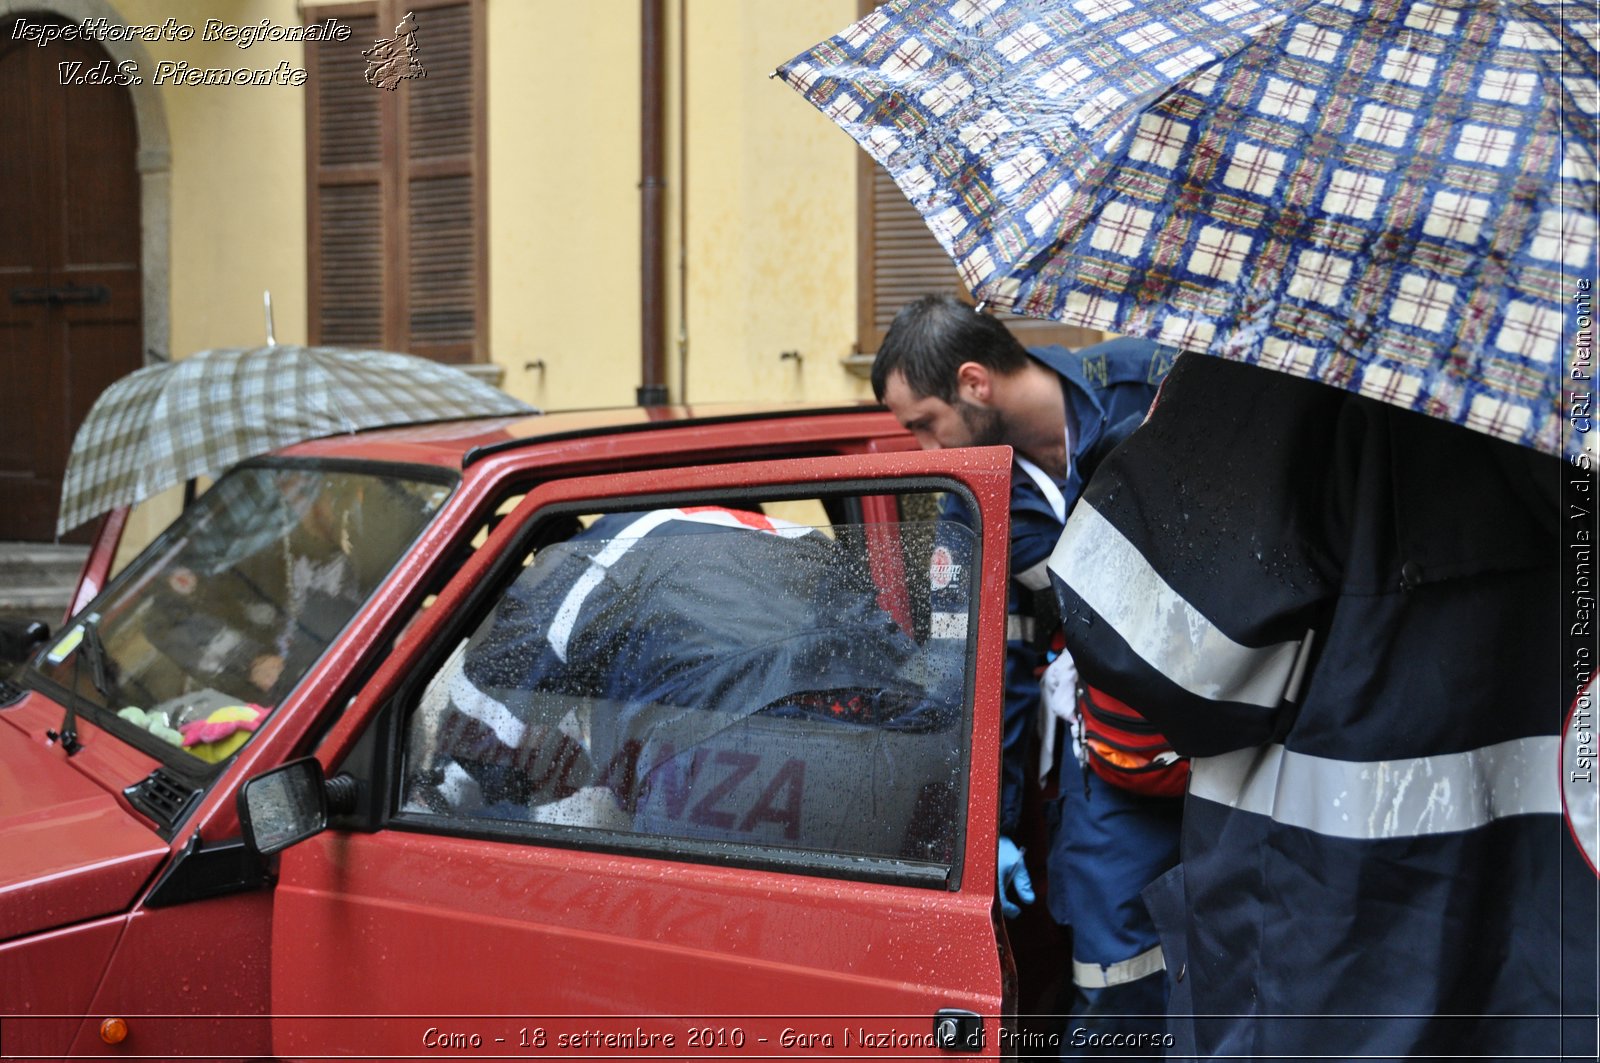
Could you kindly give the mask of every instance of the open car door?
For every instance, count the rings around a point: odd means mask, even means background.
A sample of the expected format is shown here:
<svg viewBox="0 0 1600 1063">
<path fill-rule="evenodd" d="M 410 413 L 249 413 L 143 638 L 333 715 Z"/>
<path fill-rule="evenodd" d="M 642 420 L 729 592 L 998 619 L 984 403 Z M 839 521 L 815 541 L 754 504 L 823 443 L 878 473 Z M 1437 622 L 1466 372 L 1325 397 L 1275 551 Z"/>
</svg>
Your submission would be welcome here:
<svg viewBox="0 0 1600 1063">
<path fill-rule="evenodd" d="M 715 1056 L 756 1054 L 997 1055 L 1011 965 L 994 903 L 1010 450 L 987 448 L 761 462 L 563 479 L 531 489 L 448 586 L 323 741 L 317 758 L 354 802 L 327 830 L 282 852 L 273 904 L 272 997 L 274 1052 L 281 1057 L 530 1054 Z M 976 527 L 944 517 L 951 494 L 977 515 Z"/>
</svg>

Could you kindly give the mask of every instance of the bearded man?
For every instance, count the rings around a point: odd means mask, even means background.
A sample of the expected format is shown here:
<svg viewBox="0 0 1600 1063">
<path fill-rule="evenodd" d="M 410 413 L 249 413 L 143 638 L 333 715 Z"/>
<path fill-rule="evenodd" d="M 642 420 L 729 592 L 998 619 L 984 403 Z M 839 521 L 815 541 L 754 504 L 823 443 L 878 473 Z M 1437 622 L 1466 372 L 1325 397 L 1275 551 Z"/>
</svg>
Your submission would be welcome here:
<svg viewBox="0 0 1600 1063">
<path fill-rule="evenodd" d="M 1056 659 L 1046 684 L 1061 692 L 1041 714 L 1040 674 L 1060 645 L 1058 610 L 1045 566 L 1072 508 L 1099 460 L 1141 424 L 1175 352 L 1146 340 L 1116 339 L 1073 352 L 1061 347 L 1024 348 L 999 321 L 952 297 L 928 295 L 899 311 L 875 359 L 871 378 L 876 394 L 924 449 L 1007 444 L 1015 450 L 1011 497 L 1011 588 L 1002 761 L 1002 817 L 998 860 L 1001 912 L 1014 918 L 1035 895 L 1016 840 L 1031 764 L 1044 776 L 1051 765 L 1055 715 L 1071 715 L 1076 684 L 1069 657 Z M 1089 1042 L 1108 1043 L 1114 1034 L 1157 1035 L 1163 1030 L 1167 995 L 1161 946 L 1139 892 L 1176 863 L 1182 800 L 1121 790 L 1066 756 L 1059 777 L 1059 796 L 1044 810 L 1050 827 L 1047 906 L 1056 922 L 1073 930 L 1071 1022 L 1064 1044 L 1071 1055 L 1071 1030 L 1083 1028 Z M 1042 720 L 1040 753 L 1035 755 L 1035 720 Z M 950 518 L 964 519 L 952 498 Z"/>
</svg>

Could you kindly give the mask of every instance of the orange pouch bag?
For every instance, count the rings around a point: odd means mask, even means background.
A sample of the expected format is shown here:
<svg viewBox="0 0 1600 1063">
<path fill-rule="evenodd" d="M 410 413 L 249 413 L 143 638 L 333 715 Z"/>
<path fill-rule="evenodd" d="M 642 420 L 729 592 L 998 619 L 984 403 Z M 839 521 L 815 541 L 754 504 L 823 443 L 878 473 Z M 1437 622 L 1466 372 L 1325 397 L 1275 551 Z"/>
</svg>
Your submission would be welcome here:
<svg viewBox="0 0 1600 1063">
<path fill-rule="evenodd" d="M 1161 733 L 1132 707 L 1085 683 L 1080 688 L 1079 709 L 1090 768 L 1104 780 L 1125 790 L 1149 796 L 1181 796 L 1185 791 L 1189 775 L 1189 760 L 1175 752 Z"/>
</svg>

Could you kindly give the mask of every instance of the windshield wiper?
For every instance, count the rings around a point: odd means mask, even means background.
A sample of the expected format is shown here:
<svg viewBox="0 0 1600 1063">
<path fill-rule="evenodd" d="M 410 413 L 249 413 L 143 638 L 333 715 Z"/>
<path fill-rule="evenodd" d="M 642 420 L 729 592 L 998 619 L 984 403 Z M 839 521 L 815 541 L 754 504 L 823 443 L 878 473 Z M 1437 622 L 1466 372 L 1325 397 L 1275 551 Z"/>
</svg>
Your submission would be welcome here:
<svg viewBox="0 0 1600 1063">
<path fill-rule="evenodd" d="M 69 757 L 77 753 L 83 747 L 77 738 L 75 708 L 81 668 L 85 655 L 89 658 L 91 681 L 103 698 L 109 699 L 112 689 L 108 654 L 98 632 L 98 615 L 91 614 L 81 621 L 81 634 L 79 643 L 75 650 L 72 686 L 68 693 L 63 721 L 59 731 L 47 731 L 45 735 L 53 741 L 58 741 Z"/>
</svg>

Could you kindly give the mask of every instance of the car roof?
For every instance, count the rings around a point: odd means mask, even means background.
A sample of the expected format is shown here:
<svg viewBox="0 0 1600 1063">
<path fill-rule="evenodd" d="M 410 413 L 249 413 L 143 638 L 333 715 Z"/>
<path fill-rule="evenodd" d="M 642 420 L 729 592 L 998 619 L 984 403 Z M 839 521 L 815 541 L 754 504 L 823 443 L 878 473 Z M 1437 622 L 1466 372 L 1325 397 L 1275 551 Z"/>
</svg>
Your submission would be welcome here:
<svg viewBox="0 0 1600 1063">
<path fill-rule="evenodd" d="M 697 404 L 686 406 L 626 407 L 565 411 L 529 416 L 458 420 L 373 429 L 303 442 L 281 450 L 279 455 L 300 458 L 377 460 L 463 469 L 491 455 L 587 440 L 598 441 L 625 434 L 691 431 L 698 443 L 714 446 L 781 442 L 802 443 L 808 439 L 866 438 L 903 434 L 903 430 L 881 406 L 865 401 L 847 405 Z"/>
</svg>

